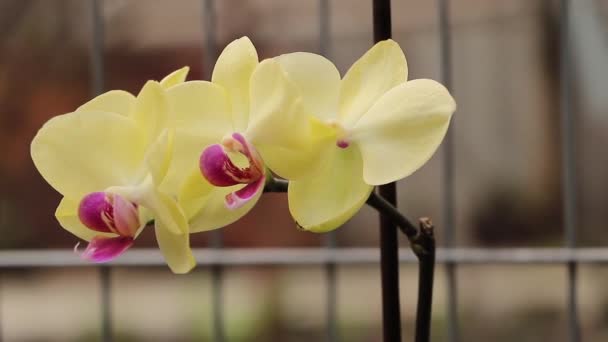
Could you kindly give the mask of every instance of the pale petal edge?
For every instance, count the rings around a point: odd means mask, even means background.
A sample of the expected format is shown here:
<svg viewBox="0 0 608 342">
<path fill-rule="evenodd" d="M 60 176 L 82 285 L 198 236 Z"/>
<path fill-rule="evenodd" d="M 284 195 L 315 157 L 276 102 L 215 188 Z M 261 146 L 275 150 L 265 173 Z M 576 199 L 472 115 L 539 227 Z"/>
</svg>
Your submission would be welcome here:
<svg viewBox="0 0 608 342">
<path fill-rule="evenodd" d="M 303 230 L 308 231 L 315 233 L 326 233 L 335 230 L 343 225 L 355 215 L 356 215 L 366 202 L 369 196 L 375 187 L 369 185 L 369 190 L 366 196 L 363 196 L 355 205 L 351 207 L 346 209 L 331 219 L 318 224 L 306 226 L 300 224 L 297 219 L 296 209 L 289 203 L 289 210 L 293 217 L 296 224 L 299 228 Z M 288 194 L 289 197 L 289 191 Z"/>
</svg>

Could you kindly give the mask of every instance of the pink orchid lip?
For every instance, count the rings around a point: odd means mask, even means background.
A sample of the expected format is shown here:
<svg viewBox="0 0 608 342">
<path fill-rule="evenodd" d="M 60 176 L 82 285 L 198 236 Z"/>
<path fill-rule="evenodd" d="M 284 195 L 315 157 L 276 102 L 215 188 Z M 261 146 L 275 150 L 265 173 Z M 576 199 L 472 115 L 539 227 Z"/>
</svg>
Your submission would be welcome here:
<svg viewBox="0 0 608 342">
<path fill-rule="evenodd" d="M 246 186 L 238 190 L 227 195 L 225 199 L 227 208 L 234 210 L 240 208 L 253 198 L 259 191 L 263 190 L 265 183 L 265 179 L 266 178 L 262 177 L 255 182 L 247 184 Z"/>
<path fill-rule="evenodd" d="M 78 213 L 81 222 L 91 230 L 108 233 L 113 233 L 125 237 L 134 237 L 140 226 L 139 214 L 137 205 L 116 194 L 103 192 L 94 192 L 85 196 L 81 201 L 79 206 Z"/>
<path fill-rule="evenodd" d="M 213 185 L 221 187 L 229 186 L 246 183 L 256 176 L 254 171 L 251 167 L 243 168 L 237 167 L 230 159 L 222 145 L 216 144 L 208 147 L 204 150 L 200 158 L 200 169 L 206 179 Z"/>
<path fill-rule="evenodd" d="M 113 220 L 113 209 L 109 199 L 105 192 L 94 192 L 85 196 L 80 203 L 78 213 L 81 222 L 90 229 L 101 232 L 114 232 L 110 227 L 114 225 Z"/>
<path fill-rule="evenodd" d="M 226 196 L 226 207 L 230 209 L 237 209 L 253 198 L 255 194 L 262 190 L 265 180 L 265 169 L 262 161 L 254 147 L 239 133 L 233 133 L 231 136 L 224 138 L 221 144 L 215 144 L 208 147 L 204 150 L 200 157 L 199 164 L 200 169 L 204 177 L 212 184 L 219 187 L 226 187 L 241 184 L 245 184 L 246 186 Z M 227 152 L 237 152 L 242 154 L 248 159 L 249 165 L 244 168 L 239 167 L 233 163 Z"/>
<path fill-rule="evenodd" d="M 81 222 L 90 229 L 99 232 L 115 234 L 117 236 L 105 236 L 99 235 L 94 237 L 89 243 L 85 250 L 80 254 L 83 259 L 98 263 L 109 261 L 119 256 L 134 244 L 134 237 L 140 227 L 140 222 L 138 208 L 137 204 L 129 201 L 123 197 L 117 194 L 106 192 L 94 192 L 84 196 L 79 205 L 78 211 L 78 215 Z"/>
<path fill-rule="evenodd" d="M 80 254 L 83 259 L 97 263 L 102 263 L 110 261 L 121 255 L 133 245 L 134 239 L 130 237 L 119 236 L 115 237 L 95 236 L 89 243 L 86 249 Z"/>
<path fill-rule="evenodd" d="M 215 144 L 206 148 L 201 155 L 199 162 L 200 169 L 203 175 L 211 184 L 221 187 L 230 186 L 238 184 L 247 184 L 255 181 L 264 175 L 262 163 L 254 148 L 250 146 L 244 137 L 240 133 L 235 133 L 229 138 L 225 138 L 221 144 Z M 227 153 L 227 151 L 234 152 L 238 152 L 244 155 L 249 160 L 249 166 L 245 168 L 240 168 L 234 164 Z"/>
</svg>

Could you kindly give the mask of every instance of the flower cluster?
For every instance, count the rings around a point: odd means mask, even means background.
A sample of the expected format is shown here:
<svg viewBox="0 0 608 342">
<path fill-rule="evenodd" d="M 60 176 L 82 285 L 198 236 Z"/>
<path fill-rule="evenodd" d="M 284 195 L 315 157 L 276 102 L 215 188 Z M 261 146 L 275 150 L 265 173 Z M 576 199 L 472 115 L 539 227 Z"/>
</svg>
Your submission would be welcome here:
<svg viewBox="0 0 608 342">
<path fill-rule="evenodd" d="M 211 81 L 185 81 L 189 68 L 177 70 L 160 81 L 148 81 L 137 95 L 115 90 L 102 94 L 70 113 L 54 117 L 41 128 L 31 144 L 32 159 L 44 179 L 63 196 L 55 215 L 63 228 L 89 243 L 81 254 L 87 260 L 103 262 L 113 259 L 132 246 L 139 233 L 153 220 L 158 245 L 171 270 L 176 273 L 186 273 L 196 265 L 189 246 L 189 234 L 223 227 L 243 217 L 260 198 L 267 178 L 276 176 L 289 180 L 288 195 L 290 213 L 303 230 L 325 233 L 342 225 L 360 209 L 374 187 L 404 178 L 419 168 L 432 156 L 446 133 L 456 103 L 446 88 L 431 79 L 408 80 L 406 59 L 398 44 L 391 40 L 378 43 L 359 59 L 342 78 L 333 63 L 320 55 L 298 52 L 260 61 L 252 42 L 246 37 L 231 42 L 218 58 Z"/>
</svg>

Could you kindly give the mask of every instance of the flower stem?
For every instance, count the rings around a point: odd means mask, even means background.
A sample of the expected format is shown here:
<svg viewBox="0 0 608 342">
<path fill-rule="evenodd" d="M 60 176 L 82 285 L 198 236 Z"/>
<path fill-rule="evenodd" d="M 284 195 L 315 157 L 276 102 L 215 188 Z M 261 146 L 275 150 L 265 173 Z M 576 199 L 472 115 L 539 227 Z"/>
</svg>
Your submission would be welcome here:
<svg viewBox="0 0 608 342">
<path fill-rule="evenodd" d="M 418 296 L 416 319 L 415 342 L 426 342 L 430 341 L 430 331 L 433 293 L 435 260 L 435 247 L 434 228 L 432 222 L 427 218 L 421 218 L 419 222 L 420 231 L 415 244 L 412 244 L 412 247 L 418 246 L 415 251 L 419 261 Z"/>
<path fill-rule="evenodd" d="M 431 315 L 434 280 L 435 254 L 436 247 L 434 235 L 434 227 L 429 218 L 420 218 L 418 227 L 413 224 L 393 205 L 383 197 L 375 192 L 372 192 L 366 203 L 379 212 L 382 216 L 391 226 L 396 225 L 403 234 L 407 236 L 412 250 L 419 260 L 418 299 L 416 319 L 415 342 L 428 342 L 430 338 Z M 400 320 L 395 320 L 393 316 L 388 316 L 389 322 L 385 322 L 385 336 L 384 341 L 399 341 L 401 331 L 400 326 Z M 288 182 L 283 180 L 268 179 L 264 192 L 287 192 Z M 398 283 L 398 273 L 388 272 L 392 275 L 387 274 L 387 280 L 393 284 Z M 387 296 L 393 311 L 395 310 L 394 304 L 397 303 L 397 313 L 399 308 L 398 293 L 396 298 Z M 398 267 L 398 255 L 393 254 L 389 256 L 393 261 L 387 267 Z M 383 294 L 392 293 L 399 288 L 386 288 L 383 281 Z M 391 244 L 391 249 L 398 247 Z M 383 308 L 385 303 L 383 298 Z"/>
<path fill-rule="evenodd" d="M 276 192 L 280 193 L 283 192 L 287 192 L 288 186 L 288 182 L 284 180 L 275 178 L 268 172 L 266 173 L 270 175 L 268 175 L 266 181 L 264 189 L 264 192 L 269 192 L 271 193 Z"/>
<path fill-rule="evenodd" d="M 385 199 L 376 193 L 372 192 L 366 203 L 371 206 L 398 226 L 401 231 L 405 234 L 410 242 L 410 247 L 417 257 L 419 261 L 419 276 L 418 299 L 416 321 L 415 342 L 426 342 L 430 340 L 430 328 L 434 279 L 435 253 L 436 248 L 434 234 L 434 228 L 431 222 L 428 218 L 421 218 L 419 221 L 419 228 L 415 226 L 390 203 Z"/>
</svg>

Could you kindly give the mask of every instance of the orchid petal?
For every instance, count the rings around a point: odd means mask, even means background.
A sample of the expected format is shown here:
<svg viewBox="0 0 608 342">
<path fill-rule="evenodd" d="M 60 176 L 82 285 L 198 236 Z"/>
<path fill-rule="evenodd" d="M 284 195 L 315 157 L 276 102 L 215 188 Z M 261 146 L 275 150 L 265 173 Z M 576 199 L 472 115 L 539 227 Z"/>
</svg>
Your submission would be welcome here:
<svg viewBox="0 0 608 342">
<path fill-rule="evenodd" d="M 381 96 L 386 92 L 395 86 L 406 81 L 408 72 L 406 60 L 402 50 L 397 43 L 392 40 L 386 40 L 376 44 L 356 62 L 350 68 L 343 79 L 340 93 L 339 114 L 343 123 L 347 126 L 353 125 L 374 103 Z"/>
<path fill-rule="evenodd" d="M 102 263 L 113 260 L 122 254 L 133 245 L 134 240 L 130 237 L 124 237 L 122 236 L 114 237 L 96 236 L 91 240 L 86 248 L 81 255 L 82 258 L 96 263 Z"/>
<path fill-rule="evenodd" d="M 176 127 L 173 142 L 174 152 L 169 167 L 161 188 L 166 191 L 172 193 L 178 189 L 191 170 L 198 167 L 199 157 L 206 147 L 221 140 L 223 136 L 233 131 L 232 123 L 230 117 L 230 106 L 225 91 L 220 87 L 209 82 L 199 81 L 191 81 L 176 86 L 167 91 L 167 95 L 171 110 L 172 125 Z"/>
<path fill-rule="evenodd" d="M 256 148 L 269 168 L 281 177 L 292 180 L 304 177 L 316 171 L 316 160 L 319 154 L 319 146 L 316 141 L 312 124 L 312 117 L 306 113 L 296 86 L 288 79 L 286 74 L 276 60 L 264 60 L 256 69 L 251 79 L 251 105 L 250 122 L 246 132 L 246 137 Z"/>
<path fill-rule="evenodd" d="M 140 130 L 136 126 L 132 119 L 118 114 L 103 112 L 78 112 L 57 116 L 47 122 L 39 131 L 31 143 L 31 154 L 35 165 L 45 180 L 60 193 L 69 198 L 79 199 L 90 192 L 99 191 L 113 185 L 122 184 L 129 184 L 140 171 L 144 155 L 144 145 Z"/>
<path fill-rule="evenodd" d="M 447 130 L 451 116 L 456 107 L 454 100 L 446 88 L 437 82 L 430 80 L 420 79 L 407 82 L 393 89 L 384 95 L 357 123 L 352 132 L 352 139 L 357 141 L 361 151 L 363 160 L 363 178 L 368 184 L 377 185 L 389 183 L 408 176 L 429 160 L 440 144 Z"/>
<path fill-rule="evenodd" d="M 190 69 L 187 65 L 184 67 L 179 69 L 171 73 L 165 77 L 160 81 L 160 84 L 162 88 L 167 89 L 171 88 L 171 87 L 179 84 L 184 83 Z"/>
<path fill-rule="evenodd" d="M 168 193 L 175 194 L 189 174 L 190 170 L 196 169 L 199 176 L 202 178 L 199 168 L 199 159 L 202 152 L 213 140 L 204 138 L 198 135 L 194 129 L 176 129 L 173 140 L 173 148 L 174 152 L 166 175 L 160 187 L 161 191 Z"/>
<path fill-rule="evenodd" d="M 258 56 L 255 48 L 251 41 L 246 36 L 229 43 L 218 58 L 212 76 L 212 82 L 225 88 L 229 94 L 232 107 L 232 117 L 236 131 L 243 131 L 247 126 L 249 107 L 249 80 L 254 70 L 258 63 Z"/>
<path fill-rule="evenodd" d="M 153 142 L 146 152 L 145 163 L 153 179 L 155 185 L 160 185 L 163 181 L 169 169 L 173 154 L 173 146 L 174 130 L 164 129 L 157 140 Z"/>
<path fill-rule="evenodd" d="M 149 189 L 149 191 L 139 198 L 139 200 L 135 202 L 147 207 L 152 213 L 156 221 L 158 221 L 169 231 L 174 234 L 187 234 L 189 230 L 187 219 L 182 209 L 172 197 L 155 189 Z"/>
<path fill-rule="evenodd" d="M 188 273 L 197 264 L 190 248 L 189 234 L 173 234 L 168 228 L 164 226 L 162 221 L 155 221 L 155 231 L 156 237 L 160 250 L 164 257 L 168 265 L 173 272 L 177 274 L 181 274 Z"/>
<path fill-rule="evenodd" d="M 291 81 L 295 84 L 302 95 L 306 111 L 321 119 L 328 120 L 336 120 L 337 118 L 339 91 L 340 91 L 340 76 L 339 72 L 333 63 L 324 57 L 313 53 L 298 52 L 282 55 L 276 58 L 283 68 Z"/>
<path fill-rule="evenodd" d="M 346 149 L 332 148 L 330 159 L 318 175 L 301 180 L 291 181 L 288 188 L 288 199 L 290 212 L 299 226 L 303 229 L 314 232 L 326 232 L 339 227 L 358 212 L 369 196 L 373 188 L 362 181 L 362 160 L 359 152 L 354 145 Z"/>
<path fill-rule="evenodd" d="M 218 86 L 212 83 L 204 81 L 189 81 L 176 86 L 167 91 L 167 97 L 171 110 L 171 115 L 172 125 L 179 129 L 190 128 L 197 131 L 201 135 L 210 139 L 217 140 L 234 130 L 230 112 L 230 102 L 225 90 Z"/>
<path fill-rule="evenodd" d="M 208 194 L 203 200 L 199 201 L 197 207 L 191 206 L 190 227 L 190 232 L 192 233 L 210 230 L 220 228 L 237 221 L 251 210 L 255 205 L 264 191 L 258 191 L 243 205 L 235 209 L 229 209 L 226 205 L 226 197 L 230 194 L 243 188 L 242 184 L 229 187 L 212 187 Z M 189 191 L 185 190 L 182 197 L 187 197 Z"/>
<path fill-rule="evenodd" d="M 196 167 L 190 171 L 189 175 L 185 178 L 181 185 L 178 200 L 179 205 L 181 206 L 187 218 L 190 219 L 197 214 L 206 203 L 213 190 L 218 188 L 211 185 L 202 175 L 198 167 Z"/>
<path fill-rule="evenodd" d="M 154 81 L 148 81 L 137 96 L 134 109 L 131 115 L 138 125 L 143 130 L 146 141 L 149 144 L 155 141 L 163 130 L 166 128 L 168 119 L 168 104 L 164 90 L 158 82 Z"/>
<path fill-rule="evenodd" d="M 78 108 L 77 111 L 98 111 L 115 113 L 127 116 L 129 115 L 134 107 L 136 99 L 132 94 L 121 90 L 111 90 L 96 97 Z"/>
</svg>

